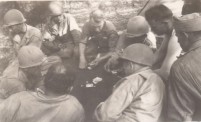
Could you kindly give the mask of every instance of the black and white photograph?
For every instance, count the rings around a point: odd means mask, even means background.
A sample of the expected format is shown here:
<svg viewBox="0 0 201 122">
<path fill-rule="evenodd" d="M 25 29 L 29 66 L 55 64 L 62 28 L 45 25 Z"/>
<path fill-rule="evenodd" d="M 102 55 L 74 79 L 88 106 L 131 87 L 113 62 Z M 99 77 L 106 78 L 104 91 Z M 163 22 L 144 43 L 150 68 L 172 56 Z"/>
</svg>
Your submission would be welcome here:
<svg viewBox="0 0 201 122">
<path fill-rule="evenodd" d="M 201 122 L 201 0 L 51 0 L 0 0 L 0 113 L 0 122 Z"/>
</svg>

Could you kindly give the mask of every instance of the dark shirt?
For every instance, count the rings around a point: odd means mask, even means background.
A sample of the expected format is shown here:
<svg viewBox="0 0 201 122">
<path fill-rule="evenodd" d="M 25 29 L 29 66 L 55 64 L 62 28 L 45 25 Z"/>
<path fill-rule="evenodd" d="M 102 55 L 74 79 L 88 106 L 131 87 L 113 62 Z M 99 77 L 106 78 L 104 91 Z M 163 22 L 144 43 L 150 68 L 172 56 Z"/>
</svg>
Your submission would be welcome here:
<svg viewBox="0 0 201 122">
<path fill-rule="evenodd" d="M 170 73 L 168 89 L 168 99 L 167 116 L 168 122 L 192 121 L 192 118 L 195 112 L 196 108 L 200 105 L 201 101 L 201 72 L 200 68 L 201 64 L 201 40 L 199 41 L 194 43 L 191 47 L 188 52 L 187 52 L 182 56 L 179 57 L 179 58 L 172 66 Z M 200 116 L 199 118 L 199 122 L 201 120 Z"/>
</svg>

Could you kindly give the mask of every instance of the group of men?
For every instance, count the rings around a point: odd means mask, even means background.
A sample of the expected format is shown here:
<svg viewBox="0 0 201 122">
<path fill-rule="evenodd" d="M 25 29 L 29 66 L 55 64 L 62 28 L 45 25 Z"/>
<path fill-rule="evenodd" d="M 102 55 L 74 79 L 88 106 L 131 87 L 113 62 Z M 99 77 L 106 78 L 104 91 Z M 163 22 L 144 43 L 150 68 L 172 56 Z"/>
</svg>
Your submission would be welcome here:
<svg viewBox="0 0 201 122">
<path fill-rule="evenodd" d="M 110 94 L 105 98 L 92 110 L 92 114 L 89 114 L 94 121 L 103 122 L 172 122 L 200 120 L 199 114 L 201 98 L 201 82 L 199 66 L 201 65 L 201 29 L 201 15 L 198 13 L 192 13 L 184 15 L 180 17 L 175 17 L 170 9 L 163 5 L 157 5 L 146 10 L 145 17 L 141 16 L 135 16 L 128 20 L 127 26 L 126 30 L 119 34 L 112 22 L 105 20 L 104 13 L 99 9 L 92 10 L 87 21 L 81 31 L 74 17 L 70 14 L 63 11 L 61 2 L 49 2 L 47 22 L 42 30 L 36 28 L 26 24 L 26 20 L 23 15 L 19 10 L 13 9 L 9 10 L 4 16 L 4 27 L 7 31 L 13 44 L 13 48 L 15 51 L 15 56 L 3 73 L 0 83 L 0 122 L 81 122 L 88 121 L 88 111 L 86 103 L 90 103 L 94 98 L 87 99 L 84 103 L 73 91 L 74 84 L 78 84 L 92 80 L 98 76 L 102 76 L 104 83 L 113 83 L 111 87 L 101 88 L 102 91 L 111 90 Z M 150 38 L 150 30 L 157 35 L 164 38 L 159 48 L 156 44 L 157 38 Z M 118 81 L 113 81 L 111 77 L 117 75 L 122 78 Z M 160 118 L 163 113 L 166 119 Z M 82 92 L 76 89 L 78 94 Z"/>
</svg>

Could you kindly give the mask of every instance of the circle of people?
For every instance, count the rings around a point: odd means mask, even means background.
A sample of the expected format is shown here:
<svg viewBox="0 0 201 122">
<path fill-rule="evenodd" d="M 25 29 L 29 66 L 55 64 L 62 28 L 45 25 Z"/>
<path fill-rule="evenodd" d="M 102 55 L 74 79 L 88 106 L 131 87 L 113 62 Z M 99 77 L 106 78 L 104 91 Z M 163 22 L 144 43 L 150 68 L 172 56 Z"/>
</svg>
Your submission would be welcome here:
<svg viewBox="0 0 201 122">
<path fill-rule="evenodd" d="M 3 75 L 0 80 L 0 122 L 82 122 L 86 121 L 85 113 L 87 112 L 77 98 L 71 94 L 76 76 L 77 70 L 87 71 L 92 71 L 99 67 L 103 69 L 102 71 L 121 77 L 120 81 L 115 81 L 111 94 L 95 108 L 92 115 L 96 122 L 161 122 L 165 121 L 170 122 L 201 120 L 200 115 L 196 116 L 196 112 L 199 112 L 199 107 L 201 100 L 201 74 L 199 66 L 201 66 L 201 25 L 201 15 L 198 13 L 192 13 L 177 17 L 173 16 L 172 11 L 164 5 L 157 5 L 146 10 L 145 15 L 132 17 L 128 21 L 126 30 L 118 33 L 113 23 L 104 18 L 104 12 L 99 9 L 94 10 L 89 14 L 89 19 L 84 25 L 81 31 L 74 17 L 69 13 L 64 12 L 60 2 L 50 2 L 48 6 L 48 21 L 41 30 L 26 24 L 26 20 L 22 13 L 16 9 L 8 10 L 4 16 L 4 27 L 12 42 L 15 53 L 15 57 L 10 61 L 8 67 L 4 70 Z M 161 43 L 158 39 L 162 39 Z M 163 120 L 161 116 L 165 116 Z"/>
</svg>

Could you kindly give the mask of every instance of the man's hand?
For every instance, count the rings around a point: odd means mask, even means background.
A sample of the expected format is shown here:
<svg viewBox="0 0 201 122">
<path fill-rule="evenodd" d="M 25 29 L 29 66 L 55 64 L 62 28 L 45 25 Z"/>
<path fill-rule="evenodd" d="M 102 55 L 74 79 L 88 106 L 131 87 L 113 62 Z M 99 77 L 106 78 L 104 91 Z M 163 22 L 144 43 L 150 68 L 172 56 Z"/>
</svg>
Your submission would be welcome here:
<svg viewBox="0 0 201 122">
<path fill-rule="evenodd" d="M 104 66 L 104 67 L 107 72 L 111 72 L 111 70 L 115 69 L 115 68 L 118 64 L 119 63 L 118 60 L 118 56 L 112 56 L 107 62 Z"/>
<path fill-rule="evenodd" d="M 102 60 L 102 58 L 98 58 L 94 59 L 91 63 L 88 64 L 92 66 L 97 66 Z"/>
</svg>

